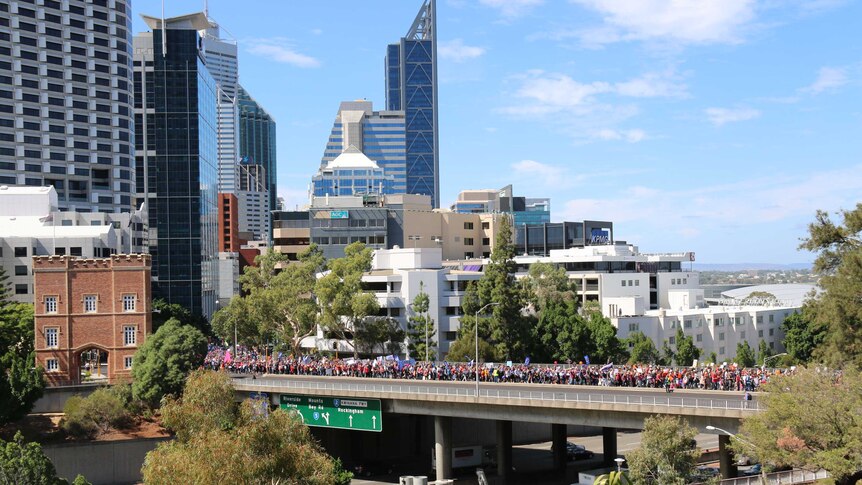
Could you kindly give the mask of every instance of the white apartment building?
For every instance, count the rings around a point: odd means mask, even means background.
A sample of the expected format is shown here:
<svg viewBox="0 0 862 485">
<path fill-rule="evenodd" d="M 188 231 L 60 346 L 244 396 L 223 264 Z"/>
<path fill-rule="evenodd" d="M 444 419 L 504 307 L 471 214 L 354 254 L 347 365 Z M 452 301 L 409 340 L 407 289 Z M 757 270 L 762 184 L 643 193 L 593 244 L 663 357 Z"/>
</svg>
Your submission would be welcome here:
<svg viewBox="0 0 862 485">
<path fill-rule="evenodd" d="M 381 308 L 380 316 L 388 316 L 398 321 L 402 328 L 406 329 L 408 320 L 413 313 L 410 307 L 415 296 L 423 291 L 429 295 L 429 316 L 433 319 L 436 332 L 433 341 L 437 349 L 436 359 L 443 359 L 448 352 L 449 346 L 457 337 L 462 300 L 468 282 L 480 279 L 483 273 L 476 271 L 466 271 L 442 266 L 442 248 L 396 248 L 375 251 L 371 271 L 362 278 L 363 286 L 374 293 Z M 327 338 L 320 329 L 316 336 L 305 339 L 303 347 L 315 347 L 322 350 L 338 350 L 342 352 L 351 352 L 353 348 L 345 342 Z"/>
<path fill-rule="evenodd" d="M 682 328 L 684 335 L 692 336 L 695 346 L 701 349 L 701 360 L 715 352 L 719 362 L 732 360 L 736 355 L 737 344 L 747 342 L 756 353 L 762 339 L 766 341 L 773 353 L 784 352 L 783 340 L 784 336 L 781 325 L 785 318 L 798 311 L 799 307 L 769 306 L 715 306 L 703 308 L 682 308 L 651 310 L 641 315 L 631 316 L 611 317 L 611 321 L 618 329 L 618 338 L 626 338 L 636 331 L 642 332 L 660 348 L 665 340 L 675 349 L 677 329 Z"/>
<path fill-rule="evenodd" d="M 65 255 L 86 258 L 101 258 L 116 254 L 135 254 L 147 252 L 147 215 L 144 207 L 132 213 L 70 212 L 60 212 L 58 208 L 58 196 L 54 187 L 16 187 L 0 186 L 0 264 L 5 269 L 14 302 L 33 302 L 32 256 Z"/>
</svg>

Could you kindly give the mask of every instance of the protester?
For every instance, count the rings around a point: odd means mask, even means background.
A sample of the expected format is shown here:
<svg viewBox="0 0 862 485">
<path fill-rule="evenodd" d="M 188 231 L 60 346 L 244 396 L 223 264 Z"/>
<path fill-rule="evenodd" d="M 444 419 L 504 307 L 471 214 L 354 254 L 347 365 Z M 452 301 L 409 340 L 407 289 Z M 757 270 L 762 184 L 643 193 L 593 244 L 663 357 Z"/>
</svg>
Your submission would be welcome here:
<svg viewBox="0 0 862 485">
<path fill-rule="evenodd" d="M 784 372 L 777 369 L 741 368 L 734 364 L 711 365 L 704 367 L 674 367 L 649 364 L 624 365 L 550 364 L 530 364 L 528 360 L 525 364 L 485 364 L 479 366 L 479 380 L 486 382 L 556 384 L 654 388 L 670 390 L 679 389 L 691 389 L 754 392 L 772 376 Z M 222 369 L 233 373 L 332 376 L 451 381 L 474 381 L 476 377 L 474 363 L 418 362 L 411 360 L 400 360 L 395 356 L 379 357 L 375 359 L 334 359 L 306 356 L 297 359 L 279 352 L 271 354 L 240 346 L 235 350 L 211 345 L 204 363 L 205 368 Z"/>
</svg>

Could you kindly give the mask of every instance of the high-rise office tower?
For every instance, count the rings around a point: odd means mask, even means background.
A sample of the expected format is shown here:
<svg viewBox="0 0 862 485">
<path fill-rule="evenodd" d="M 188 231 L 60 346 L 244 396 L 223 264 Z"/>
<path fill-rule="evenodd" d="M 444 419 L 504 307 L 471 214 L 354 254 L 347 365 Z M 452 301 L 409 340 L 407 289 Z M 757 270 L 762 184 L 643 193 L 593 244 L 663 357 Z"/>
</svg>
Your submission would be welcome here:
<svg viewBox="0 0 862 485">
<path fill-rule="evenodd" d="M 206 65 L 208 70 L 216 82 L 218 89 L 217 122 L 218 142 L 217 148 L 218 160 L 218 178 L 219 192 L 232 193 L 236 191 L 237 164 L 239 159 L 238 148 L 238 108 L 236 100 L 238 81 L 238 53 L 236 41 L 223 36 L 221 26 L 209 17 L 209 26 L 202 34 L 202 49 Z"/>
<path fill-rule="evenodd" d="M 235 192 L 238 200 L 238 230 L 242 239 L 269 242 L 271 231 L 270 191 L 266 184 L 265 168 L 259 164 L 240 163 L 237 167 L 238 190 Z"/>
<path fill-rule="evenodd" d="M 149 209 L 150 247 L 152 262 L 153 296 L 182 305 L 192 312 L 211 317 L 215 306 L 217 257 L 217 109 L 218 87 L 207 68 L 200 48 L 203 36 L 210 24 L 203 12 L 166 19 L 142 16 L 152 31 L 134 37 L 134 63 L 137 178 L 138 198 L 146 201 Z"/>
<path fill-rule="evenodd" d="M 385 62 L 386 78 L 386 109 L 392 111 L 404 111 L 406 124 L 406 192 L 410 194 L 422 194 L 431 196 L 433 207 L 439 207 L 439 144 L 436 45 L 436 0 L 425 0 L 407 35 L 398 42 L 388 46 Z"/>
<path fill-rule="evenodd" d="M 266 183 L 270 196 L 270 210 L 276 210 L 277 171 L 276 148 L 276 123 L 274 119 L 242 86 L 238 84 L 237 95 L 237 103 L 239 114 L 239 151 L 242 164 L 258 164 L 263 167 Z"/>
<path fill-rule="evenodd" d="M 28 2 L 0 0 L 0 185 L 36 186 L 51 185 L 57 190 L 59 208 L 72 211 L 129 212 L 133 210 L 134 180 L 131 62 L 131 26 L 129 1 L 123 0 L 76 0 Z"/>
<path fill-rule="evenodd" d="M 341 103 L 332 128 L 321 162 L 321 171 L 326 170 L 329 164 L 344 153 L 353 150 L 361 152 L 369 159 L 374 161 L 384 173 L 387 179 L 391 177 L 395 180 L 391 183 L 387 182 L 382 193 L 387 194 L 399 194 L 407 192 L 406 147 L 406 139 L 404 113 L 400 111 L 374 111 L 371 101 L 360 100 Z M 379 189 L 379 185 L 374 185 L 375 192 Z"/>
</svg>

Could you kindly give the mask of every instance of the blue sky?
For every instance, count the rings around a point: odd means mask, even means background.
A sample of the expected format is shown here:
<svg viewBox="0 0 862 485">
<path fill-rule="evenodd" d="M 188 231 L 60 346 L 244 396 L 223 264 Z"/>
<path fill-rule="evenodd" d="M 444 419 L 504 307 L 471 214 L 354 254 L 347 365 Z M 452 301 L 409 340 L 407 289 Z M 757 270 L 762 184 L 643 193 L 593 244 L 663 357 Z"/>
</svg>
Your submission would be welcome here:
<svg viewBox="0 0 862 485">
<path fill-rule="evenodd" d="M 616 236 L 651 252 L 695 251 L 700 263 L 768 262 L 781 263 L 811 261 L 812 255 L 795 250 L 816 209 L 849 209 L 862 200 L 862 2 L 835 0 L 637 0 L 438 0 L 441 201 L 448 206 L 462 189 L 497 188 L 512 183 L 518 196 L 551 197 L 553 220 L 605 219 L 614 221 Z M 240 81 L 278 121 L 279 192 L 291 206 L 304 203 L 307 184 L 317 168 L 339 101 L 366 98 L 382 109 L 384 100 L 383 60 L 386 46 L 406 33 L 422 1 L 418 0 L 268 0 L 209 0 L 209 14 L 240 42 Z M 135 33 L 145 30 L 138 13 L 160 15 L 160 1 L 135 0 Z M 203 9 L 203 0 L 166 2 L 166 14 L 177 15 Z"/>
</svg>

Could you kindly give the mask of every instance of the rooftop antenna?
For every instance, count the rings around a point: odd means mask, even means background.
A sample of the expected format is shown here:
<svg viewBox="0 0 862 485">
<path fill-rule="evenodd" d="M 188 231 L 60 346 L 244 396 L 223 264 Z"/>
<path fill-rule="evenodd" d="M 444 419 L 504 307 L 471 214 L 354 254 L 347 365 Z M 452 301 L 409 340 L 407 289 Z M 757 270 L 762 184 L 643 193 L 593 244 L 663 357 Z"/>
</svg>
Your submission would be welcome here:
<svg viewBox="0 0 862 485">
<path fill-rule="evenodd" d="M 204 13 L 207 18 L 209 18 L 208 13 L 208 0 L 204 0 Z"/>
<path fill-rule="evenodd" d="M 166 33 L 165 10 L 165 4 L 164 0 L 162 0 L 161 6 L 162 8 L 162 21 L 161 23 L 162 31 L 161 35 L 162 39 L 162 52 L 163 58 L 166 57 L 166 51 L 167 47 L 166 38 Z"/>
</svg>

